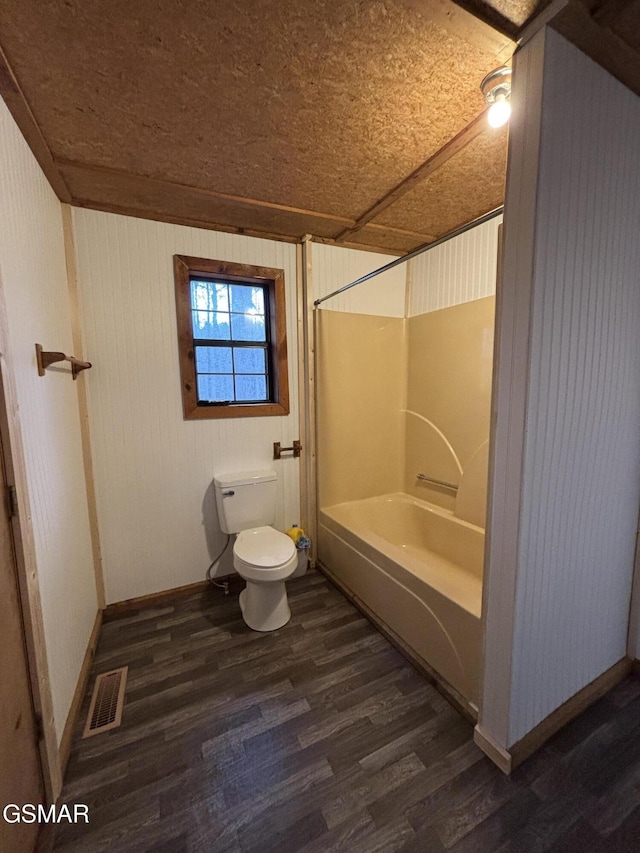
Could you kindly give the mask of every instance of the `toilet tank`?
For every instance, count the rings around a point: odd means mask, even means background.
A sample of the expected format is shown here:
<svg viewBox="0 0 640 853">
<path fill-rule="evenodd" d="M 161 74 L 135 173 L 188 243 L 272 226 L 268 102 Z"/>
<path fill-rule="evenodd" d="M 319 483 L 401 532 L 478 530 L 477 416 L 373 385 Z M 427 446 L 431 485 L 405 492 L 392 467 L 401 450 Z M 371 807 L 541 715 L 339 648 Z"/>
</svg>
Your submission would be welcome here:
<svg viewBox="0 0 640 853">
<path fill-rule="evenodd" d="M 276 490 L 277 476 L 273 470 L 261 470 L 217 475 L 214 479 L 217 512 L 221 530 L 229 534 L 255 527 L 272 525 L 275 518 Z"/>
</svg>

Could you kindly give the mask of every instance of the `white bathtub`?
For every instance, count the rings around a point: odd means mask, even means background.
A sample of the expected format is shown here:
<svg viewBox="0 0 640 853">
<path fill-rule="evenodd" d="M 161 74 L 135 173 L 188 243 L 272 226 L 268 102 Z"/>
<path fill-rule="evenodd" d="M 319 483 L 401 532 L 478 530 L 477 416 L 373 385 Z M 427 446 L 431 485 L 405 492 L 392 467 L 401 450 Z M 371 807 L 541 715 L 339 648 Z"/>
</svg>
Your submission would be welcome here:
<svg viewBox="0 0 640 853">
<path fill-rule="evenodd" d="M 451 512 L 405 494 L 397 493 L 336 505 L 319 510 L 318 546 L 320 562 L 353 594 L 381 620 L 446 683 L 459 693 L 471 710 L 477 707 L 481 646 L 481 612 L 484 534 L 482 529 L 456 518 Z"/>
</svg>

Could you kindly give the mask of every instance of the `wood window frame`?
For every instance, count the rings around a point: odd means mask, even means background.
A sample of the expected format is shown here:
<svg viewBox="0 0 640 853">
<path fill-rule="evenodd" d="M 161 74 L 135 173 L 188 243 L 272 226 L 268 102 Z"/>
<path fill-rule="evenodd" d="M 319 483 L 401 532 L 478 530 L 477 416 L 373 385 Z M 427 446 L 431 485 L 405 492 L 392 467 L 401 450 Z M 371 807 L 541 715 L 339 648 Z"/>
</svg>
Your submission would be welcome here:
<svg viewBox="0 0 640 853">
<path fill-rule="evenodd" d="M 284 270 L 180 255 L 173 255 L 179 358 L 184 419 L 189 420 L 289 415 L 290 410 L 289 399 L 286 324 L 285 280 Z M 190 285 L 191 278 L 200 275 L 207 278 L 217 277 L 231 283 L 258 284 L 268 289 L 268 318 L 271 348 L 271 382 L 273 398 L 271 402 L 247 403 L 233 403 L 218 405 L 203 405 L 198 402 Z"/>
</svg>

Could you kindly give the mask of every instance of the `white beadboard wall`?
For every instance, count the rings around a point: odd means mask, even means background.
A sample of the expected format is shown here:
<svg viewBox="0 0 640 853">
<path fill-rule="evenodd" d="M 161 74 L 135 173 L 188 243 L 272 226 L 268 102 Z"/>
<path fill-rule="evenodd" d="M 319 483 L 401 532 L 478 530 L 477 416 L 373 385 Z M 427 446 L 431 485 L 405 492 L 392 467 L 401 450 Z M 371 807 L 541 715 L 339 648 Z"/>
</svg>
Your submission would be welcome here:
<svg viewBox="0 0 640 853">
<path fill-rule="evenodd" d="M 438 310 L 495 294 L 497 267 L 497 253 L 498 231 L 503 216 L 498 217 L 454 238 L 414 259 L 328 300 L 320 306 L 330 310 L 396 317 L 414 316 Z M 312 247 L 312 262 L 314 299 L 319 298 L 395 259 L 391 256 L 314 243 Z"/>
<path fill-rule="evenodd" d="M 347 291 L 324 302 L 320 307 L 330 310 L 401 318 L 405 316 L 405 299 L 407 275 L 407 264 L 400 265 Z M 312 254 L 312 276 L 313 298 L 317 299 L 396 259 L 397 256 L 376 253 L 317 243 L 313 243 L 311 250 Z"/>
<path fill-rule="evenodd" d="M 47 349 L 72 352 L 70 312 L 60 205 L 3 102 L 0 102 L 0 268 L 8 318 L 10 344 L 23 440 L 52 696 L 57 735 L 61 737 L 97 611 L 97 601 L 84 477 L 77 391 L 69 372 L 47 371 L 46 377 L 38 377 L 34 346 L 37 341 Z"/>
<path fill-rule="evenodd" d="M 273 441 L 289 446 L 298 438 L 296 275 L 296 245 L 74 208 L 74 223 L 85 356 L 94 364 L 87 384 L 97 507 L 108 604 L 199 581 L 225 542 L 217 521 L 212 480 L 216 473 L 274 467 L 279 476 L 276 526 L 282 529 L 299 520 L 299 461 L 289 457 L 273 461 Z M 182 254 L 285 269 L 291 415 L 279 417 L 184 421 L 182 413 L 178 359 L 172 255 Z M 218 568 L 217 575 L 233 572 L 230 547 Z"/>
<path fill-rule="evenodd" d="M 637 337 L 640 326 L 640 148 L 640 99 L 551 29 L 546 35 L 534 269 L 530 362 L 519 554 L 515 609 L 509 744 L 516 742 L 556 708 L 625 655 L 640 488 L 640 354 Z"/>
<path fill-rule="evenodd" d="M 415 316 L 446 308 L 495 294 L 497 269 L 498 228 L 503 219 L 500 215 L 430 250 L 410 261 L 408 316 Z"/>
</svg>

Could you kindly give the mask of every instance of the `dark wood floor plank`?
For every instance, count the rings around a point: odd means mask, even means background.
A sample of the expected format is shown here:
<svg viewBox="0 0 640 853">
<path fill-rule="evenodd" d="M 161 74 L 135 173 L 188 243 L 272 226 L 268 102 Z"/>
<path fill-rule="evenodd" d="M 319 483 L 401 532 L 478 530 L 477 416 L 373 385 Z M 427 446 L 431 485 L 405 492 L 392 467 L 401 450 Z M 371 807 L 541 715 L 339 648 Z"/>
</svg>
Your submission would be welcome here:
<svg viewBox="0 0 640 853">
<path fill-rule="evenodd" d="M 568 790 L 585 791 L 599 795 L 613 785 L 617 779 L 640 761 L 640 697 L 626 705 L 610 716 L 608 722 L 602 722 L 558 761 L 549 766 L 548 770 L 533 783 L 532 788 L 542 798 L 553 798 L 564 795 Z M 575 725 L 581 725 L 579 719 Z"/>
<path fill-rule="evenodd" d="M 588 822 L 599 834 L 607 836 L 615 832 L 640 805 L 640 762 L 636 758 L 630 766 L 628 753 L 625 762 L 627 772 L 620 776 L 615 785 L 611 786 L 591 803 L 587 817 Z"/>
<path fill-rule="evenodd" d="M 321 574 L 312 572 L 288 585 L 292 616 L 290 624 L 269 635 L 250 631 L 240 617 L 237 583 L 228 597 L 213 587 L 154 607 L 110 613 L 105 619 L 91 675 L 120 664 L 130 666 L 121 728 L 83 741 L 79 719 L 61 802 L 88 804 L 91 823 L 57 827 L 56 850 L 131 853 L 331 853 L 409 853 L 547 853 L 640 853 L 640 678 L 632 675 L 506 779 L 472 742 L 472 726 L 403 658 Z"/>
<path fill-rule="evenodd" d="M 449 745 L 451 736 L 457 734 L 454 745 L 458 746 L 469 740 L 469 725 L 449 706 L 446 712 L 437 715 L 433 710 L 432 703 L 428 702 L 425 706 L 415 708 L 386 727 L 376 727 L 377 736 L 376 740 L 367 742 L 368 751 L 363 751 L 359 759 L 361 766 L 370 772 L 381 771 L 388 764 L 415 750 L 422 754 L 423 764 L 432 764 L 434 759 L 434 750 L 429 748 L 431 744 L 438 744 L 441 758 L 450 750 Z M 446 734 L 447 740 L 442 750 L 440 747 Z"/>
<path fill-rule="evenodd" d="M 445 848 L 450 848 L 498 810 L 521 791 L 520 787 L 506 776 L 496 774 L 492 768 L 484 762 L 477 762 L 440 788 L 435 793 L 408 812 L 409 821 L 417 834 L 430 826 Z"/>
<path fill-rule="evenodd" d="M 566 833 L 556 840 L 552 849 L 554 853 L 595 853 L 616 853 L 616 850 L 610 846 L 610 840 L 601 836 L 591 827 L 582 820 L 578 820 Z"/>
<path fill-rule="evenodd" d="M 327 830 L 326 825 L 319 811 L 304 814 L 300 819 L 279 828 L 275 828 L 269 833 L 267 842 L 262 836 L 250 836 L 243 831 L 239 835 L 242 853 L 264 853 L 268 849 L 285 853 L 295 853 L 301 849 L 305 849 L 310 842 L 321 840 L 326 836 Z"/>
<path fill-rule="evenodd" d="M 355 842 L 349 853 L 394 853 L 403 849 L 415 835 L 408 821 L 403 817 L 398 817 L 386 826 L 377 830 L 372 835 Z"/>
<path fill-rule="evenodd" d="M 606 837 L 609 843 L 609 848 L 612 853 L 633 853 L 638 850 L 638 839 L 640 839 L 640 805 L 612 835 Z"/>
<path fill-rule="evenodd" d="M 268 845 L 268 839 L 275 837 L 282 838 L 286 833 L 289 827 L 295 825 L 306 817 L 316 814 L 322 802 L 335 796 L 337 792 L 350 784 L 355 771 L 338 776 L 324 772 L 322 778 L 314 779 L 312 783 L 300 789 L 291 797 L 281 797 L 251 813 L 251 819 L 247 820 L 243 805 L 240 810 L 237 818 L 242 824 L 240 834 L 242 846 L 250 849 Z"/>
<path fill-rule="evenodd" d="M 341 851 L 351 851 L 355 845 L 370 838 L 376 832 L 376 827 L 366 809 L 360 811 L 352 812 L 338 825 L 334 828 L 324 832 L 320 837 L 306 844 L 300 849 L 299 853 L 331 853 Z"/>
<path fill-rule="evenodd" d="M 498 853 L 544 853 L 553 849 L 559 839 L 569 831 L 580 819 L 588 808 L 589 801 L 584 792 L 576 789 L 570 789 L 564 795 L 538 803 L 532 813 L 529 821 L 524 824 L 498 849 Z"/>
<path fill-rule="evenodd" d="M 378 826 L 382 826 L 393 818 L 397 813 L 402 813 L 411 807 L 423 802 L 441 787 L 452 780 L 466 769 L 477 762 L 483 760 L 483 755 L 472 741 L 468 741 L 461 746 L 449 753 L 446 757 L 432 765 L 388 794 L 372 803 L 369 809 Z"/>
<path fill-rule="evenodd" d="M 386 795 L 400 785 L 405 783 L 418 773 L 424 771 L 424 766 L 415 753 L 411 753 L 395 763 L 388 766 L 382 772 L 371 775 L 363 771 L 352 779 L 351 786 L 347 791 L 341 791 L 338 796 L 324 804 L 321 809 L 327 826 L 332 829 L 338 826 L 343 822 L 354 812 L 363 810 L 372 802 Z"/>
<path fill-rule="evenodd" d="M 525 788 L 512 799 L 484 820 L 471 832 L 464 836 L 450 848 L 452 853 L 494 853 L 502 848 L 503 844 L 516 835 L 523 826 L 533 822 L 533 816 L 540 802 L 533 792 Z M 575 853 L 587 853 L 587 851 L 581 850 Z"/>
</svg>

